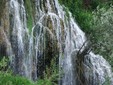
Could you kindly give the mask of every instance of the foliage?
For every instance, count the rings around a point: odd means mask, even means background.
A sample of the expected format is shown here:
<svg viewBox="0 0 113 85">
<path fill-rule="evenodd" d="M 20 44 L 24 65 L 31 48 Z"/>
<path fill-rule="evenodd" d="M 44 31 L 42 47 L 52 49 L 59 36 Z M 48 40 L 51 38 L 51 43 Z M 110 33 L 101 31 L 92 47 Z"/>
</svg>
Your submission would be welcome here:
<svg viewBox="0 0 113 85">
<path fill-rule="evenodd" d="M 33 83 L 25 78 L 18 76 L 14 76 L 8 68 L 8 59 L 5 57 L 3 57 L 0 62 L 0 85 L 33 85 L 35 84 L 31 84 Z"/>
<path fill-rule="evenodd" d="M 106 58 L 109 62 L 110 64 L 113 68 L 113 51 L 112 53 L 113 47 L 113 43 L 112 45 L 113 39 L 113 34 L 112 36 L 113 32 L 113 10 L 112 10 L 113 8 L 112 3 L 113 5 L 113 0 L 59 0 L 59 2 L 67 7 L 71 11 L 73 16 L 76 20 L 78 24 L 79 24 L 83 31 L 85 31 L 90 40 L 91 40 L 93 50 L 92 48 L 92 50 L 96 53 L 103 55 L 105 59 Z"/>
<path fill-rule="evenodd" d="M 32 82 L 29 80 L 25 78 L 18 76 L 13 76 L 12 74 L 8 73 L 0 73 L 0 85 L 34 85 L 33 82 Z"/>
<path fill-rule="evenodd" d="M 44 79 L 39 79 L 37 82 L 38 85 L 57 85 L 58 84 L 59 74 L 58 66 L 56 64 L 56 58 L 53 58 L 51 61 L 51 65 L 48 67 L 46 69 L 44 73 Z"/>
<path fill-rule="evenodd" d="M 55 83 L 50 79 L 38 79 L 38 81 L 36 82 L 34 82 L 23 77 L 17 76 L 18 75 L 15 76 L 9 73 L 5 73 L 1 72 L 3 73 L 0 72 L 0 85 L 58 85 Z"/>
<path fill-rule="evenodd" d="M 6 57 L 2 57 L 4 58 L 0 61 L 0 85 L 57 85 L 58 81 L 58 76 L 59 76 L 58 72 L 58 68 L 55 63 L 56 59 L 53 59 L 51 62 L 51 66 L 46 68 L 45 75 L 44 74 L 44 79 L 39 79 L 35 82 L 32 81 L 27 79 L 27 78 L 22 77 L 18 75 L 13 75 L 11 71 L 10 72 L 8 68 L 6 71 L 6 67 L 8 66 L 8 59 Z"/>
<path fill-rule="evenodd" d="M 95 52 L 96 53 L 103 55 L 109 62 L 113 68 L 113 51 L 112 53 L 113 47 L 113 43 L 112 45 L 113 39 L 113 34 L 112 36 L 113 32 L 113 12 L 112 7 L 106 8 L 102 7 L 101 9 L 98 5 L 97 9 L 93 12 L 92 28 L 90 31 L 90 39 L 93 44 L 93 49 Z"/>
<path fill-rule="evenodd" d="M 89 29 L 92 29 L 92 25 L 91 22 L 93 18 L 92 11 L 94 11 L 97 7 L 98 6 L 102 7 L 109 8 L 109 5 L 113 3 L 113 1 L 111 0 L 105 0 L 107 1 L 101 0 L 59 0 L 60 4 L 61 4 L 67 7 L 71 12 L 73 16 L 76 20 L 77 22 L 80 26 L 82 30 L 88 33 L 92 30 Z"/>
<path fill-rule="evenodd" d="M 8 62 L 8 58 L 7 60 L 4 56 L 0 62 L 0 72 L 3 71 L 5 71 L 7 68 Z"/>
<path fill-rule="evenodd" d="M 59 0 L 59 2 L 67 7 L 68 7 L 68 8 L 71 12 L 73 16 L 76 20 L 77 22 L 84 31 L 89 29 L 90 27 L 90 23 L 88 22 L 90 22 L 92 18 L 90 10 L 85 10 L 83 5 L 83 1 L 81 0 Z"/>
</svg>

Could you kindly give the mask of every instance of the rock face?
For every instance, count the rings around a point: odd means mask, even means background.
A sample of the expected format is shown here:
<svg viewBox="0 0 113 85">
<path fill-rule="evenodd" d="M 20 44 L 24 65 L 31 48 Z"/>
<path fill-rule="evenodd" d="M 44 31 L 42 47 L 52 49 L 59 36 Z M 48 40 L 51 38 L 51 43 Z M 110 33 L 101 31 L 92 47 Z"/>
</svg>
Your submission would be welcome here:
<svg viewBox="0 0 113 85">
<path fill-rule="evenodd" d="M 59 69 L 59 73 L 63 71 L 63 75 L 60 75 L 61 79 L 59 82 L 59 85 L 82 85 L 83 82 L 84 84 L 85 85 L 96 85 L 100 84 L 102 85 L 106 80 L 106 76 L 110 78 L 111 85 L 112 85 L 112 75 L 111 69 L 107 61 L 98 55 L 96 55 L 91 52 L 89 52 L 86 56 L 85 51 L 85 50 L 88 44 L 86 41 L 85 33 L 81 31 L 79 27 L 74 20 L 70 12 L 65 12 L 66 8 L 59 5 L 58 1 L 56 0 L 36 0 L 30 1 L 35 4 L 34 5 L 34 10 L 32 10 L 34 14 L 33 13 L 34 22 L 31 22 L 34 24 L 30 33 L 29 32 L 28 27 L 31 23 L 27 23 L 28 17 L 30 15 L 25 12 L 29 9 L 24 8 L 26 3 L 25 0 L 9 0 L 4 11 L 4 15 L 1 20 L 0 33 L 0 56 L 9 56 L 11 61 L 11 66 L 15 74 L 18 74 L 26 77 L 33 80 L 37 80 L 39 76 L 40 77 L 43 78 L 44 72 L 47 66 L 50 66 L 50 63 L 53 58 L 55 58 L 58 60 L 54 63 L 59 65 L 60 71 Z"/>
<path fill-rule="evenodd" d="M 7 56 L 9 56 L 11 53 L 11 46 L 9 38 L 10 38 L 10 31 L 9 27 L 10 29 L 9 20 L 9 14 L 8 3 L 6 3 L 4 10 L 2 12 L 2 16 L 0 22 L 0 57 Z"/>
</svg>

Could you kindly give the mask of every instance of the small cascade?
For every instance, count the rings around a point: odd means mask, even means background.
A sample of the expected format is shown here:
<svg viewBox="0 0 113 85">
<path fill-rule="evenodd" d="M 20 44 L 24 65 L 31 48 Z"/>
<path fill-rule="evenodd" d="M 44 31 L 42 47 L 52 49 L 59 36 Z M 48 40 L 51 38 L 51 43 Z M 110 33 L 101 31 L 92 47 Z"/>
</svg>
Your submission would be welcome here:
<svg viewBox="0 0 113 85">
<path fill-rule="evenodd" d="M 77 65 L 82 63 L 83 69 L 83 71 L 84 81 L 86 85 L 101 85 L 106 81 L 106 77 L 109 77 L 112 85 L 112 80 L 113 82 L 111 68 L 109 64 L 107 62 L 102 56 L 96 55 L 92 52 L 88 54 L 83 56 L 83 58 L 81 62 L 77 62 L 82 58 L 78 53 L 78 52 L 82 54 L 86 48 L 88 44 L 86 41 L 85 33 L 82 31 L 74 20 L 70 12 L 66 12 L 66 8 L 60 5 L 59 6 L 58 0 L 35 0 L 35 13 L 37 13 L 33 16 L 35 17 L 34 21 L 36 22 L 33 27 L 32 29 L 31 36 L 28 32 L 28 29 L 26 23 L 27 19 L 26 12 L 24 4 L 24 0 L 10 0 L 9 8 L 10 16 L 10 41 L 12 49 L 13 54 L 12 59 L 12 67 L 14 71 L 15 74 L 19 74 L 33 80 L 37 80 L 39 77 L 43 78 L 43 74 L 46 68 L 46 67 L 50 65 L 50 61 L 55 57 L 58 58 L 57 64 L 59 64 L 59 73 L 63 72 L 60 76 L 61 80 L 59 81 L 59 85 L 81 85 L 79 78 L 81 79 L 80 75 L 77 74 L 77 69 L 78 71 Z"/>
<path fill-rule="evenodd" d="M 112 80 L 113 76 L 110 65 L 108 63 L 103 57 L 99 55 L 95 55 L 95 54 L 91 52 L 87 55 L 86 56 L 85 64 L 87 64 L 85 66 L 86 70 L 85 68 L 85 73 L 86 79 L 88 83 L 88 85 L 100 85 L 98 84 L 102 85 L 106 84 L 105 83 L 109 81 L 109 84 L 112 85 L 113 83 L 113 78 Z"/>
</svg>

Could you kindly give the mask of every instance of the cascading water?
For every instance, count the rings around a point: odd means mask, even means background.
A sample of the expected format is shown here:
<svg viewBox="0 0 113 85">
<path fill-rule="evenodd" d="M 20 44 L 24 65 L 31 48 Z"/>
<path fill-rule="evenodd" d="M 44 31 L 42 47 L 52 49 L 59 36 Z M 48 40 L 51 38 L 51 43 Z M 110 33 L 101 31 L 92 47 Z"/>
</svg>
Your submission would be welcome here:
<svg viewBox="0 0 113 85">
<path fill-rule="evenodd" d="M 23 68 L 23 66 L 21 62 L 23 62 L 23 58 L 25 57 L 24 53 L 25 55 L 24 50 L 24 42 L 23 40 L 25 35 L 26 29 L 26 25 L 25 27 L 26 23 L 22 20 L 20 19 L 26 19 L 25 16 L 25 10 L 23 5 L 23 1 L 21 0 L 21 4 L 18 4 L 20 3 L 16 0 L 11 0 L 10 3 L 10 12 L 11 20 L 10 24 L 11 28 L 10 26 L 11 30 L 11 35 L 10 39 L 14 55 L 13 61 L 14 59 L 14 65 L 13 63 L 14 67 L 14 72 L 16 72 L 22 75 L 25 75 L 23 74 L 25 73 L 21 72 Z"/>
<path fill-rule="evenodd" d="M 31 36 L 28 32 L 27 26 L 26 23 L 26 11 L 24 5 L 24 1 L 22 0 L 10 0 L 10 28 L 10 39 L 13 55 L 11 55 L 12 57 L 12 64 L 14 72 L 14 73 L 19 74 L 23 76 L 25 76 L 30 79 L 36 80 L 38 76 L 42 76 L 46 66 L 50 64 L 50 60 L 54 57 L 59 57 L 59 67 L 63 73 L 60 77 L 63 78 L 59 81 L 59 85 L 81 85 L 80 81 L 76 78 L 79 78 L 79 74 L 78 76 L 76 69 L 77 70 L 76 66 L 77 56 L 78 51 L 82 52 L 85 48 L 87 46 L 85 34 L 86 33 L 82 32 L 72 17 L 70 12 L 65 12 L 67 9 L 64 7 L 60 6 L 57 0 L 35 0 L 35 22 L 36 22 L 32 29 Z M 112 78 L 112 74 L 111 69 L 108 63 L 101 56 L 93 54 L 91 51 L 90 53 L 85 56 L 84 57 L 83 64 L 85 68 L 83 69 L 84 71 L 84 76 L 87 83 L 86 85 L 101 85 L 105 82 L 106 78 L 106 76 L 110 78 Z M 81 50 L 82 45 L 83 47 L 82 49 Z M 112 83 L 112 79 L 110 79 L 111 81 Z M 85 43 L 84 47 L 83 45 Z"/>
<path fill-rule="evenodd" d="M 11 33 L 10 40 L 13 51 L 13 55 L 10 56 L 13 56 L 12 61 L 12 65 L 14 70 L 15 71 L 13 72 L 18 74 L 23 75 L 31 79 L 32 75 L 31 77 L 32 72 L 31 74 L 32 70 L 32 58 L 29 51 L 30 50 L 28 46 L 31 42 L 28 41 L 30 41 L 29 38 L 28 32 L 26 24 L 26 13 L 23 0 L 20 0 L 18 3 L 18 0 L 10 0 L 10 25 L 11 32 L 9 33 Z"/>
</svg>

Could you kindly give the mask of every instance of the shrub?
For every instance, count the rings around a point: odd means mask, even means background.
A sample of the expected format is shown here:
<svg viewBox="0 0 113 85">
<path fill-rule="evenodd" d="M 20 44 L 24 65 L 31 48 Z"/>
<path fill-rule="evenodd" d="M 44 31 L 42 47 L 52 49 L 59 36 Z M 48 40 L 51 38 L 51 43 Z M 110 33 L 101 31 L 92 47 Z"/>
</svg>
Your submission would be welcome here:
<svg viewBox="0 0 113 85">
<path fill-rule="evenodd" d="M 6 67 L 8 67 L 8 59 L 6 57 L 2 57 L 4 58 L 0 61 L 0 85 L 57 85 L 58 81 L 59 74 L 58 73 L 58 66 L 55 64 L 56 60 L 57 59 L 53 59 L 51 62 L 51 63 L 50 67 L 47 67 L 44 73 L 44 79 L 39 79 L 35 82 L 32 81 L 27 79 L 27 78 L 22 77 L 18 75 L 13 75 L 13 74 L 8 68 L 6 71 Z"/>
<path fill-rule="evenodd" d="M 0 73 L 0 85 L 34 85 L 33 82 L 32 82 L 29 80 L 25 78 L 19 76 L 15 76 L 9 73 Z"/>
<path fill-rule="evenodd" d="M 97 8 L 93 13 L 92 28 L 90 32 L 92 34 L 88 35 L 90 36 L 90 39 L 93 45 L 93 49 L 95 52 L 96 53 L 103 55 L 105 59 L 106 58 L 108 60 L 112 67 L 113 67 L 113 51 L 112 53 L 113 47 L 113 43 L 112 45 L 113 39 L 113 34 L 112 36 L 113 32 L 113 12 L 112 7 L 107 8 L 103 7 L 101 8 L 98 6 Z"/>
<path fill-rule="evenodd" d="M 59 69 L 57 68 L 59 68 L 57 64 L 56 63 L 56 58 L 54 58 L 51 60 L 51 64 L 48 68 L 47 66 L 46 69 L 44 73 L 44 79 L 38 79 L 37 83 L 36 81 L 37 85 L 58 85 L 59 75 Z"/>
</svg>

